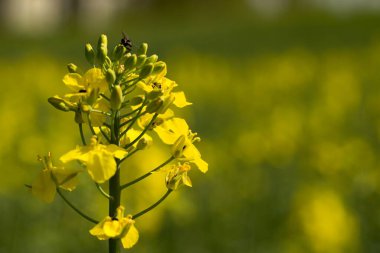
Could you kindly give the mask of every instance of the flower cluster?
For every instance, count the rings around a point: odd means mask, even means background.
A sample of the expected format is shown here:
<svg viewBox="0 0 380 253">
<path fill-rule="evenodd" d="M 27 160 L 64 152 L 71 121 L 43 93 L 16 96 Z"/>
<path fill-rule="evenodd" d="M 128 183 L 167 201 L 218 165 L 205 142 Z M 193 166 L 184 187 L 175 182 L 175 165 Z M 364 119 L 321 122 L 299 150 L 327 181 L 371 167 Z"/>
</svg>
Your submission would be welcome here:
<svg viewBox="0 0 380 253">
<path fill-rule="evenodd" d="M 125 36 L 110 54 L 108 50 L 108 44 L 106 35 L 101 35 L 95 51 L 90 43 L 85 45 L 85 56 L 91 68 L 83 72 L 74 64 L 67 65 L 69 73 L 64 76 L 63 83 L 69 92 L 61 96 L 57 95 L 49 98 L 49 103 L 61 111 L 74 113 L 74 122 L 78 124 L 82 145 L 78 146 L 60 157 L 61 166 L 57 167 L 52 165 L 50 154 L 40 159 L 45 165 L 38 177 L 30 187 L 33 194 L 46 202 L 52 202 L 57 191 L 71 207 L 84 217 L 97 224 L 89 232 L 101 240 L 107 239 L 116 246 L 119 240 L 125 249 L 131 247 L 138 241 L 138 233 L 134 225 L 136 219 L 159 204 L 173 191 L 183 185 L 192 186 L 188 173 L 193 166 L 204 173 L 209 169 L 195 145 L 200 139 L 196 133 L 192 132 L 184 119 L 175 116 L 173 108 L 181 108 L 190 105 L 183 91 L 178 90 L 176 82 L 166 77 L 167 71 L 166 63 L 159 60 L 157 55 L 147 55 L 148 44 L 144 43 L 133 54 L 130 40 Z M 158 170 L 167 172 L 164 182 L 168 189 L 163 198 L 146 209 L 134 215 L 123 216 L 124 208 L 120 201 L 122 191 L 131 185 L 140 181 Z M 109 215 L 100 221 L 90 218 L 73 205 L 59 190 L 62 189 L 71 191 L 75 188 L 78 172 L 85 170 L 103 195 L 109 199 Z M 168 160 L 135 180 L 122 184 L 124 179 L 120 177 L 121 163 L 137 152 L 144 150 L 153 144 L 155 136 L 168 146 Z M 71 161 L 77 161 L 83 168 L 75 170 L 66 168 L 75 166 Z M 110 185 L 107 193 L 100 185 L 106 182 Z"/>
</svg>

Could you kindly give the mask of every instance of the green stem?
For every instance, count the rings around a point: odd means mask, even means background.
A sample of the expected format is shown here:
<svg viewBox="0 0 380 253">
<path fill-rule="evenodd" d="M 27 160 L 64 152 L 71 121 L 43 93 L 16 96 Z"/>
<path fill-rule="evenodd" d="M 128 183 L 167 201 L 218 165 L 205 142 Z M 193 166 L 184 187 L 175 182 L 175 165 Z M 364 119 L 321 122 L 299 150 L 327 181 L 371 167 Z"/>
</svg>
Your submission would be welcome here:
<svg viewBox="0 0 380 253">
<path fill-rule="evenodd" d="M 129 116 L 135 113 L 140 110 L 141 107 L 143 107 L 143 104 L 142 106 L 135 109 L 128 113 L 121 115 L 120 118 L 124 118 Z"/>
<path fill-rule="evenodd" d="M 83 124 L 81 123 L 77 124 L 79 125 L 79 129 L 81 138 L 83 145 L 86 145 L 86 143 L 83 131 Z"/>
<path fill-rule="evenodd" d="M 100 94 L 101 97 L 108 101 L 110 101 L 110 99 L 106 96 L 104 94 Z"/>
<path fill-rule="evenodd" d="M 107 135 L 102 128 L 103 127 L 99 127 L 99 129 L 103 136 L 107 141 L 109 143 L 111 143 L 111 141 L 109 137 Z"/>
<path fill-rule="evenodd" d="M 108 113 L 100 110 L 92 109 L 91 108 L 91 112 L 97 113 L 105 115 L 109 117 L 112 116 Z"/>
<path fill-rule="evenodd" d="M 174 158 L 175 157 L 170 157 L 169 159 L 154 169 L 143 175 L 136 179 L 125 184 L 121 186 L 120 185 L 120 190 L 122 190 L 140 181 L 149 176 L 154 172 L 158 170 L 166 165 L 171 162 Z"/>
<path fill-rule="evenodd" d="M 109 199 L 109 217 L 115 217 L 116 215 L 117 209 L 120 205 L 121 194 L 120 185 L 120 161 L 116 160 L 117 167 L 116 172 L 109 180 L 109 194 L 112 198 Z M 116 144 L 114 145 L 120 146 L 119 133 L 119 128 L 120 118 L 119 111 L 113 112 L 111 128 L 111 144 Z M 109 241 L 109 253 L 120 253 L 120 239 L 118 238 L 112 239 L 112 237 Z"/>
<path fill-rule="evenodd" d="M 95 183 L 96 186 L 100 193 L 108 199 L 113 199 L 113 197 L 106 193 L 102 187 L 97 183 Z"/>
<path fill-rule="evenodd" d="M 100 222 L 92 218 L 85 214 L 77 208 L 64 196 L 59 188 L 56 188 L 57 192 L 64 201 L 75 211 L 84 218 L 93 223 L 98 224 L 96 223 Z"/>
<path fill-rule="evenodd" d="M 88 123 L 90 130 L 93 135 L 97 135 L 96 134 L 91 122 L 90 116 L 91 115 L 87 114 Z"/>
<path fill-rule="evenodd" d="M 133 219 L 136 219 L 141 216 L 153 209 L 166 199 L 170 194 L 173 191 L 169 189 L 168 189 L 166 193 L 155 203 L 149 207 L 138 213 L 132 216 Z"/>
</svg>

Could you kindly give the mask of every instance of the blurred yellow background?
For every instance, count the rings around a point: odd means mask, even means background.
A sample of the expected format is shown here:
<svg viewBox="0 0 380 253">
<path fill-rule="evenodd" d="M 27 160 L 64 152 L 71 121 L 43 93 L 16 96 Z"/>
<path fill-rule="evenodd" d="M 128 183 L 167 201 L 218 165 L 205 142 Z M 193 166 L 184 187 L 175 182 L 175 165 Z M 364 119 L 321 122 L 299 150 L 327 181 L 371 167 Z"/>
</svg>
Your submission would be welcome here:
<svg viewBox="0 0 380 253">
<path fill-rule="evenodd" d="M 78 216 L 58 198 L 49 206 L 33 198 L 23 185 L 33 181 L 41 166 L 35 157 L 51 151 L 56 158 L 81 142 L 72 114 L 57 111 L 47 103 L 47 97 L 66 92 L 61 79 L 66 72 L 66 64 L 72 62 L 85 70 L 84 44 L 88 42 L 95 44 L 100 33 L 108 34 L 110 47 L 118 43 L 124 30 L 135 45 L 148 41 L 150 54 L 155 53 L 168 64 L 168 76 L 177 82 L 193 105 L 179 112 L 187 119 L 191 128 L 200 134 L 202 141 L 198 146 L 209 165 L 209 172 L 205 175 L 192 170 L 193 188 L 183 188 L 154 210 L 135 222 L 140 231 L 140 242 L 129 252 L 170 253 L 206 253 L 239 252 L 266 253 L 321 253 L 380 252 L 380 4 L 369 0 L 298 0 L 174 1 L 168 0 L 121 1 L 0 0 L 0 82 L 2 90 L 0 94 L 0 154 L 1 158 L 0 195 L 0 253 L 37 252 L 106 252 L 107 244 L 90 236 L 88 232 L 92 225 Z M 124 203 L 128 211 L 134 213 L 150 205 L 165 192 L 163 175 L 154 175 L 141 184 L 124 192 Z M 82 174 L 79 189 L 66 195 L 90 214 L 99 218 L 106 214 L 106 202 Z M 166 160 L 167 150 L 152 149 L 140 154 L 125 167 L 126 182 Z"/>
</svg>

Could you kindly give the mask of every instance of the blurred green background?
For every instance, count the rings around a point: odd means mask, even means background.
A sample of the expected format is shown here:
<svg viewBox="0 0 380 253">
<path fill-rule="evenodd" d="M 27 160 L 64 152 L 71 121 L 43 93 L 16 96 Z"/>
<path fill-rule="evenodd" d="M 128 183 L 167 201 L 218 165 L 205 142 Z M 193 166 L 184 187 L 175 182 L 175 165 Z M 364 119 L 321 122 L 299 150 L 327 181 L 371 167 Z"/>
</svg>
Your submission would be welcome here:
<svg viewBox="0 0 380 253">
<path fill-rule="evenodd" d="M 0 253 L 32 252 L 106 252 L 107 244 L 90 236 L 88 232 L 92 225 L 78 216 L 58 198 L 49 206 L 33 198 L 23 185 L 33 181 L 41 167 L 35 157 L 51 151 L 56 157 L 73 148 L 80 140 L 72 115 L 57 111 L 47 103 L 47 97 L 67 91 L 61 80 L 66 71 L 66 64 L 72 62 L 86 69 L 83 51 L 85 42 L 96 43 L 99 33 L 107 33 L 111 45 L 118 43 L 124 30 L 136 45 L 148 41 L 151 53 L 157 53 L 168 65 L 168 76 L 176 81 L 194 105 L 178 112 L 187 118 L 192 129 L 200 134 L 202 141 L 198 146 L 209 165 L 209 172 L 205 175 L 192 170 L 193 188 L 184 188 L 172 195 L 164 204 L 137 220 L 136 225 L 140 232 L 140 241 L 130 252 L 217 253 L 228 252 L 287 253 L 310 252 L 321 253 L 380 252 L 380 49 L 380 5 L 375 1 L 357 0 L 335 1 L 290 0 L 186 1 L 157 0 L 133 1 L 88 1 L 0 0 L 0 11 L 0 109 L 0 154 L 1 158 L 0 195 Z M 134 213 L 148 206 L 165 192 L 163 175 L 154 175 L 141 184 L 124 193 L 124 202 L 128 212 Z M 100 218 L 106 214 L 106 202 L 99 195 L 83 174 L 78 189 L 66 195 L 91 215 Z M 131 179 L 165 160 L 168 151 L 153 148 L 141 154 L 126 167 L 125 178 Z"/>
</svg>

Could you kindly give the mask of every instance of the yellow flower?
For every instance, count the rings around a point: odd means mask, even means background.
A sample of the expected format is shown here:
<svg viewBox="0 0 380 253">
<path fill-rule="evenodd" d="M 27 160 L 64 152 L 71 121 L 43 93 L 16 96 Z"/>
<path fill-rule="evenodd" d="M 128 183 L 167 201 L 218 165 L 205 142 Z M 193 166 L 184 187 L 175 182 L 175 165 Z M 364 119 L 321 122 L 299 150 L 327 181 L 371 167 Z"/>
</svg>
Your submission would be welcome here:
<svg viewBox="0 0 380 253">
<path fill-rule="evenodd" d="M 108 216 L 100 222 L 94 227 L 89 231 L 91 235 L 96 236 L 100 240 L 106 240 L 112 238 L 121 238 L 121 241 L 124 248 L 131 248 L 137 243 L 139 236 L 138 230 L 134 226 L 135 221 L 133 220 L 131 215 L 124 217 L 124 207 L 120 205 L 117 209 L 116 217 L 112 218 Z"/>
<path fill-rule="evenodd" d="M 88 173 L 94 181 L 98 183 L 102 183 L 111 178 L 115 174 L 117 167 L 116 163 L 115 158 L 121 159 L 127 155 L 127 151 L 117 146 L 112 144 L 108 145 L 99 144 L 96 136 L 92 136 L 90 145 L 79 147 L 63 155 L 60 159 L 63 163 L 66 163 L 74 160 L 78 160 L 82 162 L 86 165 Z"/>
<path fill-rule="evenodd" d="M 98 89 L 99 91 L 104 93 L 108 88 L 108 84 L 105 77 L 102 72 L 100 68 L 91 68 L 82 76 L 77 73 L 70 73 L 65 75 L 63 79 L 64 84 L 74 93 L 67 94 L 66 97 L 70 98 L 74 98 L 86 97 L 90 96 L 92 91 Z"/>
<path fill-rule="evenodd" d="M 143 90 L 148 93 L 154 92 L 155 93 L 161 94 L 160 98 L 164 101 L 165 101 L 170 98 L 172 93 L 172 95 L 174 99 L 173 104 L 177 107 L 181 108 L 191 104 L 193 103 L 188 102 L 183 91 L 176 92 L 172 92 L 173 88 L 177 87 L 178 85 L 173 81 L 163 76 L 158 76 L 156 78 L 138 82 L 137 85 L 139 87 Z"/>
<path fill-rule="evenodd" d="M 187 173 L 191 168 L 189 164 L 187 163 L 182 164 L 181 166 L 180 162 L 178 165 L 173 165 L 171 169 L 169 170 L 165 179 L 166 185 L 168 189 L 173 190 L 177 190 L 180 186 L 185 185 L 191 187 L 192 187 L 192 184 L 190 179 L 187 174 Z"/>
<path fill-rule="evenodd" d="M 76 187 L 77 183 L 77 179 L 76 177 L 80 170 L 68 169 L 61 167 L 57 167 L 52 164 L 50 152 L 48 155 L 43 157 L 44 158 L 39 157 L 39 159 L 42 163 L 44 167 L 43 169 L 33 183 L 31 188 L 32 194 L 46 203 L 50 203 L 54 200 L 56 192 L 56 188 L 59 187 L 71 191 Z"/>
<path fill-rule="evenodd" d="M 187 124 L 185 120 L 180 118 L 172 118 L 162 122 L 154 128 L 155 132 L 159 135 L 160 139 L 166 144 L 172 145 L 172 155 L 181 161 L 187 161 L 195 165 L 201 172 L 205 173 L 208 169 L 208 165 L 205 161 L 201 159 L 201 155 L 200 153 L 193 143 L 200 140 L 200 138 L 196 137 L 196 133 L 192 133 Z"/>
</svg>

